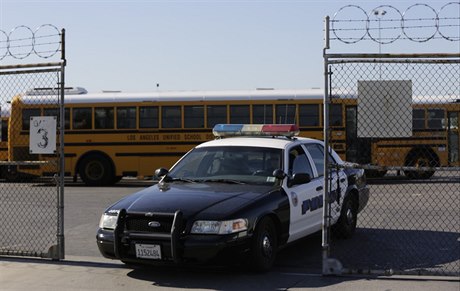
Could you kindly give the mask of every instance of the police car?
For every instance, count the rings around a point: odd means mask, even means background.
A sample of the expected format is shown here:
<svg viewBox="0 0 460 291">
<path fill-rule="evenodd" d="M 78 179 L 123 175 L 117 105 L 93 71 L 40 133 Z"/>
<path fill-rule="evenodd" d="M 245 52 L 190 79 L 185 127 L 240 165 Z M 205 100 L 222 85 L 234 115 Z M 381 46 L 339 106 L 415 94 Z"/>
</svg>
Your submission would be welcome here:
<svg viewBox="0 0 460 291">
<path fill-rule="evenodd" d="M 111 206 L 103 213 L 97 233 L 97 244 L 102 255 L 107 258 L 118 259 L 126 263 L 195 263 L 236 258 L 251 265 L 255 270 L 264 271 L 270 269 L 275 261 L 277 250 L 283 246 L 322 229 L 324 182 L 324 145 L 322 141 L 297 137 L 299 131 L 296 125 L 251 125 L 219 124 L 212 129 L 216 139 L 197 146 L 181 158 L 169 171 L 163 168 L 156 170 L 156 175 L 162 179 L 157 184 L 122 199 Z M 350 237 L 355 231 L 358 212 L 366 205 L 369 195 L 363 170 L 352 170 L 348 173 L 338 167 L 332 171 L 328 197 L 333 210 L 331 222 L 337 236 Z M 336 153 L 332 152 L 329 157 L 330 162 L 340 165 L 344 163 Z"/>
</svg>

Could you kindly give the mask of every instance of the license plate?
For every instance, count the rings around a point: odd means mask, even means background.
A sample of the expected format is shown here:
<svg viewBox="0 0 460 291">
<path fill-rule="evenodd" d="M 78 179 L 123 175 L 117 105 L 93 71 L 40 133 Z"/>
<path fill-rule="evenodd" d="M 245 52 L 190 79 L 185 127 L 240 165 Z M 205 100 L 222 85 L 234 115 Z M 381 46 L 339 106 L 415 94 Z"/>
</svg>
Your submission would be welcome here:
<svg viewBox="0 0 460 291">
<path fill-rule="evenodd" d="M 136 253 L 136 257 L 138 258 L 153 259 L 157 259 L 157 260 L 161 259 L 161 249 L 160 245 L 148 244 L 137 244 L 135 245 Z"/>
</svg>

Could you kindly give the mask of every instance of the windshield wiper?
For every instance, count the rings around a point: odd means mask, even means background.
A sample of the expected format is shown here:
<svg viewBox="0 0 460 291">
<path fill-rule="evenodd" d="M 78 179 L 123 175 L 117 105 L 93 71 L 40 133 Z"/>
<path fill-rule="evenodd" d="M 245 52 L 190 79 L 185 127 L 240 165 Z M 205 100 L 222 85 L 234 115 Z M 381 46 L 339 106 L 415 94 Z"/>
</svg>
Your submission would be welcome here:
<svg viewBox="0 0 460 291">
<path fill-rule="evenodd" d="M 173 177 L 169 177 L 164 181 L 167 182 L 172 182 L 179 181 L 183 182 L 194 183 L 199 182 L 196 180 L 185 178 Z"/>
<path fill-rule="evenodd" d="M 200 180 L 200 182 L 215 182 L 220 183 L 237 184 L 245 184 L 247 183 L 238 180 L 228 179 L 224 179 L 221 178 L 217 179 L 212 179 Z"/>
</svg>

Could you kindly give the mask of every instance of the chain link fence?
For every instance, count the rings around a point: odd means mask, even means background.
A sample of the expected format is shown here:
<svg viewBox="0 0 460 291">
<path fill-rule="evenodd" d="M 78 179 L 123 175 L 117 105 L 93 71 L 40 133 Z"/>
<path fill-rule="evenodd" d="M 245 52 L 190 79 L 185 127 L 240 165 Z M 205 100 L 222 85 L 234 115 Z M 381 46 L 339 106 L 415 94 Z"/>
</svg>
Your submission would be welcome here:
<svg viewBox="0 0 460 291">
<path fill-rule="evenodd" d="M 63 149 L 61 145 L 61 112 L 63 112 L 61 89 L 64 85 L 64 70 L 65 62 L 63 58 L 61 62 L 0 66 L 0 106 L 1 110 L 0 163 L 0 255 L 28 256 L 64 259 L 63 218 Z M 3 57 L 11 56 L 27 56 L 33 52 L 39 57 L 50 56 L 48 52 L 38 52 L 36 41 L 13 45 L 15 39 L 7 38 L 7 51 L 2 54 Z M 59 46 L 63 45 L 64 31 L 61 32 Z M 15 51 L 13 55 L 12 49 L 26 51 L 26 55 Z M 22 25 L 20 29 L 33 33 L 31 29 L 25 29 Z M 22 38 L 21 42 L 27 42 Z"/>
<path fill-rule="evenodd" d="M 329 69 L 331 76 L 331 103 L 337 102 L 335 98 L 341 98 L 346 119 L 346 160 L 357 163 L 352 166 L 366 169 L 371 191 L 371 197 L 367 206 L 358 216 L 357 233 L 351 240 L 332 240 L 330 256 L 338 259 L 349 272 L 424 273 L 445 275 L 460 274 L 459 222 L 460 196 L 458 190 L 460 186 L 459 149 L 459 131 L 458 124 L 460 108 L 459 96 L 460 88 L 460 61 L 458 57 L 453 59 L 435 61 L 418 59 L 415 63 L 407 59 L 381 63 L 356 62 L 348 60 L 330 60 Z M 333 135 L 338 129 L 332 125 L 328 129 L 330 143 L 333 148 L 338 139 Z"/>
<path fill-rule="evenodd" d="M 323 239 L 323 273 L 420 274 L 460 276 L 460 191 L 459 135 L 460 96 L 460 53 L 416 54 L 385 54 L 329 53 L 329 17 L 326 21 L 325 76 L 326 131 L 325 138 L 328 145 L 341 152 L 349 163 L 345 167 L 365 169 L 371 194 L 367 205 L 357 216 L 356 234 L 351 239 L 341 240 L 328 228 Z M 334 18 L 333 31 L 339 41 L 350 44 L 367 39 L 387 45 L 388 35 L 382 36 L 371 30 L 370 15 L 378 17 L 378 21 L 393 21 L 382 17 L 389 11 L 398 16 L 406 15 L 391 6 L 381 6 L 366 15 L 367 28 L 363 37 L 339 38 L 338 33 L 359 32 L 348 20 L 346 29 L 337 29 L 341 23 Z M 446 38 L 441 32 L 453 25 L 439 25 L 441 20 L 447 21 L 458 20 L 454 27 L 459 28 L 458 15 L 438 19 L 440 14 L 446 12 L 446 7 L 458 7 L 459 3 L 448 3 L 438 12 L 424 6 L 411 6 L 408 10 L 422 7 L 433 10 L 437 20 L 435 27 L 436 32 L 448 41 L 458 41 L 458 31 Z M 409 27 L 403 20 L 400 28 L 405 33 L 392 38 L 392 42 L 404 35 L 410 41 L 425 42 L 432 38 L 407 37 L 407 30 L 416 28 L 427 29 L 427 25 L 413 24 Z M 330 216 L 334 216 L 339 209 L 330 209 L 325 214 L 326 226 Z M 336 123 L 338 115 L 343 116 L 342 124 Z M 353 8 L 364 10 L 357 6 L 347 6 L 341 10 Z M 332 172 L 336 169 L 335 165 L 326 165 Z M 423 20 L 414 16 L 411 21 Z"/>
</svg>

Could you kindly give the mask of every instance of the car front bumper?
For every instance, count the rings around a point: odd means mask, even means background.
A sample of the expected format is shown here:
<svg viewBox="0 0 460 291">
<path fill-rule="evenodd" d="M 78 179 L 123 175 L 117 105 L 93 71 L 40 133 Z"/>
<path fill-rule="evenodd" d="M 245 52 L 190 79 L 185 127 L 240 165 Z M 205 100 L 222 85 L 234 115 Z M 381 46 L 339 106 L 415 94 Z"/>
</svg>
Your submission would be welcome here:
<svg viewBox="0 0 460 291">
<path fill-rule="evenodd" d="M 250 250 L 250 239 L 245 232 L 229 235 L 189 235 L 179 238 L 175 243 L 164 237 L 146 236 L 141 234 L 133 233 L 125 234 L 119 239 L 120 243 L 115 242 L 117 239 L 114 231 L 109 230 L 99 229 L 96 237 L 99 250 L 104 257 L 112 259 L 118 259 L 127 262 L 151 264 L 160 263 L 178 263 L 220 261 L 229 261 L 243 257 Z M 136 244 L 151 245 L 156 245 L 160 246 L 161 254 L 161 259 L 152 259 L 138 258 L 136 254 Z"/>
</svg>

